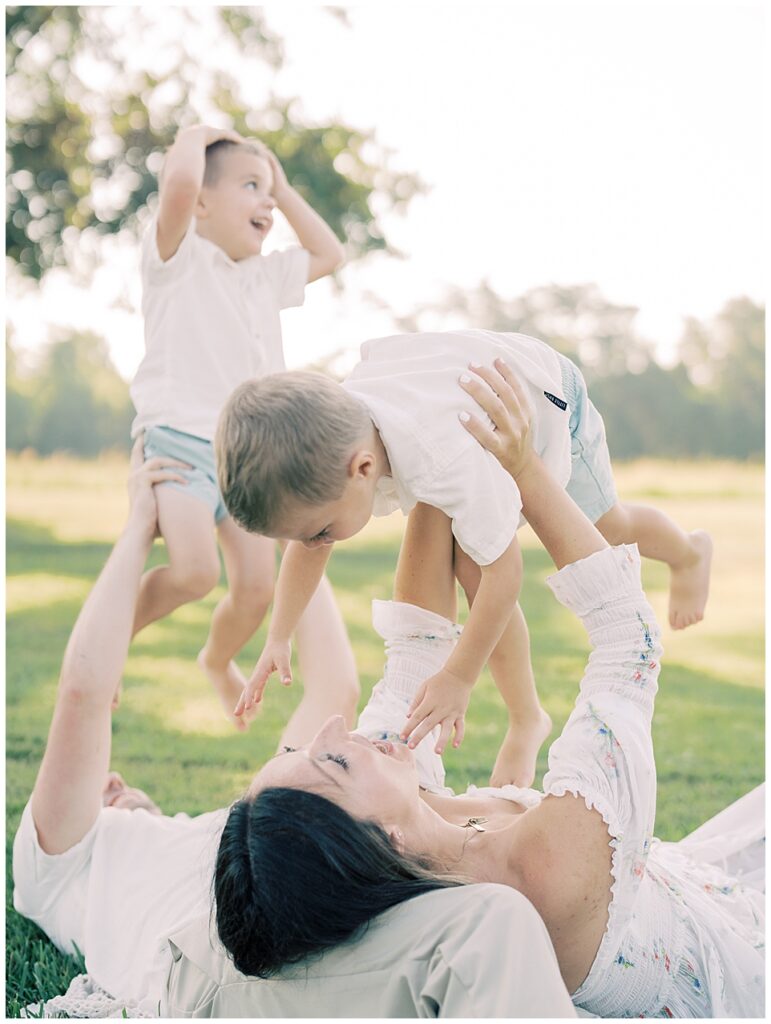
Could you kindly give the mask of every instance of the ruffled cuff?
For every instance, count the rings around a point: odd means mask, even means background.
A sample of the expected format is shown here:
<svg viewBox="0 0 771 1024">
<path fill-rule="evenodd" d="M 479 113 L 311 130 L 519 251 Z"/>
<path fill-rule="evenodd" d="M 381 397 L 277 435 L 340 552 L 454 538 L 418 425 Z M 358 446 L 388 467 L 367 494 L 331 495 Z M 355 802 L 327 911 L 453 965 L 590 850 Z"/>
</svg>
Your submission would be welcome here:
<svg viewBox="0 0 771 1024">
<path fill-rule="evenodd" d="M 405 602 L 373 600 L 373 626 L 385 642 L 385 664 L 383 677 L 384 685 L 395 694 L 410 703 L 423 682 L 440 671 L 446 663 L 462 630 L 460 626 L 438 614 Z"/>
<path fill-rule="evenodd" d="M 546 581 L 557 599 L 566 607 L 579 616 L 583 617 L 604 606 L 619 600 L 642 594 L 640 555 L 636 543 L 603 549 L 575 562 L 568 564 Z"/>
<path fill-rule="evenodd" d="M 401 640 L 456 640 L 462 632 L 462 627 L 439 614 L 409 603 L 374 599 L 372 603 L 372 620 L 375 631 L 386 641 Z"/>
</svg>

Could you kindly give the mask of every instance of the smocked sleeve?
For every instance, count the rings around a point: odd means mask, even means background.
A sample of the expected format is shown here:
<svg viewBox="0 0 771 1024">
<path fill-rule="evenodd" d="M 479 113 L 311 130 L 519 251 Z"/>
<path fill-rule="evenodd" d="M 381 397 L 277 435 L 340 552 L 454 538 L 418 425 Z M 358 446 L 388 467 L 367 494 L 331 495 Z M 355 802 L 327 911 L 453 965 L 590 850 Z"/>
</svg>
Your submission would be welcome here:
<svg viewBox="0 0 771 1024">
<path fill-rule="evenodd" d="M 548 772 L 544 780 L 544 793 L 559 796 L 569 792 L 583 797 L 588 806 L 596 808 L 607 823 L 615 851 L 614 873 L 617 884 L 614 893 L 629 910 L 648 853 L 655 814 L 656 776 L 651 735 L 651 725 L 661 652 L 658 624 L 641 587 L 639 553 L 636 546 L 622 546 L 603 550 L 564 568 L 547 582 L 559 601 L 580 617 L 587 631 L 592 648 L 576 703 L 559 739 L 550 747 Z"/>
</svg>

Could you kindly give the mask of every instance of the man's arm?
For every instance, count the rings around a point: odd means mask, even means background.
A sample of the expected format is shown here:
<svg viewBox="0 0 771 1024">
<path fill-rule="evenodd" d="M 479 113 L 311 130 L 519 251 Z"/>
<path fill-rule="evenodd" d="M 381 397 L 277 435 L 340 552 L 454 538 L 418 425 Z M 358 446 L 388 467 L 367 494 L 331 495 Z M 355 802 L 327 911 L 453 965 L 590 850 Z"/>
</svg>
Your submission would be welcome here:
<svg viewBox="0 0 771 1024">
<path fill-rule="evenodd" d="M 443 723 L 435 751 L 442 753 L 453 729 L 455 733 L 454 746 L 458 746 L 463 738 L 465 713 L 471 690 L 506 627 L 519 595 L 522 575 L 521 552 L 516 536 L 505 552 L 495 562 L 481 568 L 481 581 L 461 637 L 442 671 L 426 681 L 416 695 L 410 709 L 409 720 L 401 734 L 404 739 L 410 738 L 410 746 L 415 746 L 436 724 Z"/>
<path fill-rule="evenodd" d="M 240 143 L 245 140 L 235 131 L 218 129 L 200 125 L 180 130 L 165 158 L 160 183 L 160 200 L 157 227 L 157 245 L 160 258 L 165 262 L 175 254 L 189 227 L 204 179 L 206 147 L 222 139 Z"/>
<path fill-rule="evenodd" d="M 109 765 L 111 742 L 111 704 L 122 674 L 130 642 L 141 575 L 156 530 L 157 512 L 153 484 L 166 480 L 186 481 L 174 469 L 185 464 L 160 456 L 143 463 L 142 440 L 140 436 L 132 453 L 132 473 L 129 481 L 130 513 L 125 527 L 77 619 L 64 656 L 54 714 L 45 752 L 32 795 L 32 811 L 42 849 L 49 854 L 62 853 L 81 840 L 95 821 L 102 803 L 101 797 Z"/>
<path fill-rule="evenodd" d="M 303 248 L 309 252 L 310 256 L 308 283 L 330 274 L 344 262 L 344 250 L 333 231 L 289 183 L 279 161 L 272 152 L 269 156 L 274 178 L 273 194 L 279 208 L 295 232 Z"/>
<path fill-rule="evenodd" d="M 290 542 L 282 559 L 276 587 L 273 610 L 265 647 L 237 703 L 234 714 L 239 715 L 261 701 L 266 684 L 272 672 L 278 672 L 282 683 L 288 685 L 291 681 L 291 638 L 304 611 L 318 587 L 330 556 L 333 545 L 324 545 L 310 549 L 298 542 Z"/>
</svg>

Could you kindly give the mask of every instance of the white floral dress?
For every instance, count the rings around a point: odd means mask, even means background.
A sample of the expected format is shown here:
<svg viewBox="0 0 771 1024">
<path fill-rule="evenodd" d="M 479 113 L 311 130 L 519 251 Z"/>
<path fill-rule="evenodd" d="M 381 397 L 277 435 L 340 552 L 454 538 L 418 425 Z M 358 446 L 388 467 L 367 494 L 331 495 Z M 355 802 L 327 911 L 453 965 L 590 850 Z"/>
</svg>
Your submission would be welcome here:
<svg viewBox="0 0 771 1024">
<path fill-rule="evenodd" d="M 544 780 L 544 794 L 575 794 L 601 813 L 611 835 L 613 886 L 606 932 L 587 978 L 572 996 L 575 1006 L 601 1017 L 758 1017 L 764 1014 L 764 806 L 762 786 L 750 793 L 679 843 L 664 843 L 652 837 L 656 803 L 656 774 L 650 730 L 661 655 L 658 625 L 641 587 L 639 554 L 635 545 L 604 550 L 563 568 L 547 581 L 560 602 L 581 617 L 593 647 L 573 712 L 549 753 L 549 770 Z M 373 623 L 386 642 L 386 670 L 360 720 L 360 730 L 372 736 L 377 729 L 397 733 L 417 687 L 444 664 L 459 633 L 459 627 L 434 613 L 400 602 L 374 602 Z M 428 737 L 417 759 L 422 785 L 441 791 L 445 774 L 431 750 L 434 740 Z M 510 799 L 526 807 L 537 805 L 543 794 L 514 786 L 470 788 L 467 793 Z"/>
<path fill-rule="evenodd" d="M 606 932 L 588 977 L 572 996 L 575 1005 L 601 1017 L 759 1017 L 764 1015 L 764 793 L 760 786 L 679 843 L 664 843 L 652 837 L 656 800 L 656 773 L 650 732 L 661 652 L 658 626 L 641 587 L 639 555 L 635 546 L 608 549 L 564 568 L 548 581 L 558 600 L 582 619 L 593 647 L 574 710 L 549 755 L 549 770 L 544 779 L 544 794 L 576 794 L 600 812 L 611 834 L 613 887 Z M 532 803 L 537 794 L 510 786 L 472 791 Z"/>
</svg>

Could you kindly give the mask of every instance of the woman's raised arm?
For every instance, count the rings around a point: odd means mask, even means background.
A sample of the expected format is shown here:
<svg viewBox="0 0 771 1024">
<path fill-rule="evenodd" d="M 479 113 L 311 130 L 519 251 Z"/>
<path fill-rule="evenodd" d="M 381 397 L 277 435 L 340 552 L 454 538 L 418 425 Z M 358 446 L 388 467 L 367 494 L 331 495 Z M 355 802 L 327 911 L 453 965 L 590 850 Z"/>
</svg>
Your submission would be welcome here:
<svg viewBox="0 0 771 1024">
<path fill-rule="evenodd" d="M 131 635 L 140 579 L 156 529 L 157 515 L 153 484 L 167 480 L 185 481 L 174 469 L 184 464 L 159 456 L 144 463 L 141 437 L 132 452 L 129 486 L 130 510 L 126 525 L 78 617 L 65 652 L 54 713 L 45 752 L 32 795 L 32 812 L 42 849 L 49 854 L 63 853 L 82 839 L 98 816 L 109 764 L 111 744 L 111 705 L 122 675 Z"/>
</svg>

